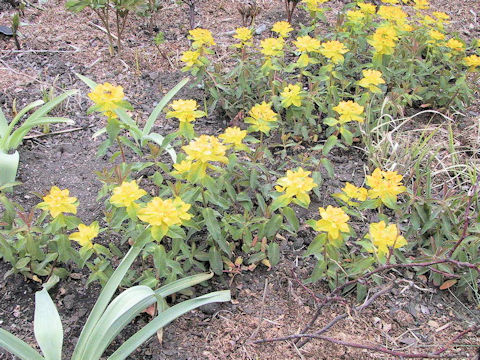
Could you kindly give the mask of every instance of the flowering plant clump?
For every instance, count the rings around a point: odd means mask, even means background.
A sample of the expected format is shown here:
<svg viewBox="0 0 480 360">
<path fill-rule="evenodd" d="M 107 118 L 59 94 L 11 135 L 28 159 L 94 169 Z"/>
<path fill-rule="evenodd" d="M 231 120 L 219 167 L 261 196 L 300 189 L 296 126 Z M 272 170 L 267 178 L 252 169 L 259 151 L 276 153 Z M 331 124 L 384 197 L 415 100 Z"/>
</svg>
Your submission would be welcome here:
<svg viewBox="0 0 480 360">
<path fill-rule="evenodd" d="M 383 256 L 387 255 L 390 249 L 395 249 L 400 248 L 407 245 L 407 241 L 403 236 L 399 235 L 397 227 L 395 224 L 386 225 L 384 221 L 379 222 L 370 224 L 369 231 L 366 237 L 371 240 L 372 244 L 374 245 L 374 249 L 378 256 Z"/>
<path fill-rule="evenodd" d="M 257 104 L 250 109 L 249 114 L 250 116 L 245 118 L 245 122 L 251 124 L 248 131 L 256 132 L 258 131 L 264 134 L 268 135 L 271 129 L 277 126 L 276 121 L 277 123 L 278 116 L 271 108 L 271 103 L 262 102 L 261 104 Z"/>
<path fill-rule="evenodd" d="M 113 119 L 118 117 L 113 110 L 124 107 L 128 104 L 125 100 L 124 102 L 125 95 L 122 86 L 115 86 L 107 82 L 103 84 L 98 84 L 87 96 L 96 104 L 90 108 L 88 112 L 96 111 L 101 112 L 110 119 Z"/>
<path fill-rule="evenodd" d="M 170 105 L 171 111 L 167 112 L 166 117 L 171 118 L 173 117 L 178 119 L 180 123 L 179 128 L 179 134 L 189 139 L 194 138 L 194 132 L 193 125 L 190 123 L 198 118 L 206 116 L 205 112 L 197 110 L 198 106 L 196 100 L 174 100 Z"/>
<path fill-rule="evenodd" d="M 277 203 L 281 201 L 283 205 L 286 201 L 286 205 L 291 201 L 303 207 L 307 208 L 310 203 L 310 198 L 308 194 L 311 190 L 317 186 L 312 178 L 310 177 L 311 173 L 310 171 L 306 171 L 300 167 L 295 171 L 287 170 L 285 177 L 278 179 L 277 184 L 278 184 L 275 188 L 278 192 L 285 193 L 276 199 Z"/>
<path fill-rule="evenodd" d="M 350 217 L 345 213 L 343 209 L 335 207 L 328 205 L 326 209 L 321 207 L 319 209 L 321 219 L 313 223 L 312 224 L 313 229 L 320 232 L 326 232 L 328 242 L 332 245 L 337 246 L 343 242 L 345 235 L 349 233 L 350 229 L 348 223 Z"/>
<path fill-rule="evenodd" d="M 402 185 L 403 176 L 393 171 L 383 171 L 378 168 L 376 168 L 371 175 L 366 176 L 366 183 L 371 189 L 368 190 L 368 197 L 372 199 L 380 199 L 382 203 L 391 208 L 394 208 L 397 201 L 397 196 L 406 191 L 406 187 Z"/>
</svg>

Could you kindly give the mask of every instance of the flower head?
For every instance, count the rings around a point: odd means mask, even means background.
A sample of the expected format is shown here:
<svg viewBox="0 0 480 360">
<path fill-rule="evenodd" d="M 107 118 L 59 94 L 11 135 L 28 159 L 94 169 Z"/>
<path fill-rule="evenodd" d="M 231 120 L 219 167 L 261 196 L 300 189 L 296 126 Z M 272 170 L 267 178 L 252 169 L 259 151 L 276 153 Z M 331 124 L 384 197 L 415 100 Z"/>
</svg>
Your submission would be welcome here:
<svg viewBox="0 0 480 360">
<path fill-rule="evenodd" d="M 357 5 L 363 13 L 368 14 L 375 14 L 376 12 L 376 8 L 374 4 L 368 3 L 359 2 Z"/>
<path fill-rule="evenodd" d="M 402 10 L 398 7 L 392 6 L 380 6 L 380 7 L 377 13 L 380 17 L 388 21 L 394 22 L 397 23 L 404 23 L 408 15 Z"/>
<path fill-rule="evenodd" d="M 426 0 L 414 0 L 414 5 L 413 7 L 417 10 L 424 10 L 429 8 L 430 6 L 429 2 Z"/>
<path fill-rule="evenodd" d="M 440 22 L 448 22 L 450 20 L 450 16 L 447 14 L 443 12 L 440 12 L 436 11 L 432 13 Z"/>
<path fill-rule="evenodd" d="M 302 0 L 302 4 L 303 2 L 305 4 L 308 11 L 311 12 L 316 12 L 320 10 L 320 5 L 328 1 L 329 0 Z"/>
<path fill-rule="evenodd" d="M 453 51 L 460 52 L 464 50 L 464 43 L 458 40 L 454 39 L 451 39 L 447 41 L 446 46 L 450 48 Z"/>
<path fill-rule="evenodd" d="M 279 34 L 279 36 L 283 38 L 287 37 L 290 32 L 294 30 L 293 29 L 291 25 L 286 21 L 279 21 L 274 24 L 272 28 L 272 31 Z"/>
<path fill-rule="evenodd" d="M 333 63 L 337 64 L 343 62 L 344 60 L 343 54 L 347 53 L 349 51 L 345 46 L 344 44 L 338 41 L 334 40 L 335 41 L 330 41 L 322 43 L 321 46 L 320 50 L 319 50 L 321 54 L 329 59 L 331 59 Z"/>
<path fill-rule="evenodd" d="M 75 232 L 69 235 L 69 239 L 77 242 L 83 247 L 90 249 L 93 247 L 92 240 L 98 235 L 99 231 L 99 225 L 97 220 L 88 226 L 84 224 L 79 224 L 78 227 L 79 232 Z"/>
<path fill-rule="evenodd" d="M 320 42 L 318 39 L 310 37 L 311 36 L 305 35 L 307 36 L 302 36 L 297 38 L 297 40 L 293 41 L 293 44 L 297 47 L 298 51 L 303 52 L 316 52 L 319 50 L 320 46 Z"/>
<path fill-rule="evenodd" d="M 342 194 L 338 197 L 351 205 L 356 203 L 350 201 L 351 199 L 360 201 L 362 202 L 366 200 L 368 196 L 368 190 L 362 187 L 357 187 L 351 183 L 347 182 L 342 190 Z"/>
<path fill-rule="evenodd" d="M 374 93 L 379 93 L 382 91 L 376 86 L 381 84 L 385 84 L 385 82 L 380 71 L 367 69 L 362 71 L 363 77 L 358 83 L 361 87 L 367 88 L 370 91 Z"/>
<path fill-rule="evenodd" d="M 186 64 L 187 69 L 197 65 L 201 65 L 203 63 L 200 59 L 201 54 L 198 50 L 196 51 L 192 51 L 188 50 L 188 51 L 183 52 L 182 56 L 180 60 Z"/>
<path fill-rule="evenodd" d="M 245 118 L 246 123 L 252 124 L 248 131 L 259 131 L 268 134 L 271 128 L 274 127 L 278 115 L 271 109 L 271 103 L 266 103 L 265 101 L 260 104 L 257 104 L 252 107 L 249 112 L 249 117 Z"/>
<path fill-rule="evenodd" d="M 250 40 L 251 40 L 253 36 L 252 32 L 249 28 L 243 27 L 241 27 L 236 29 L 236 33 L 233 37 L 236 39 L 240 40 L 240 44 L 236 44 L 235 46 L 239 48 L 241 48 L 245 46 L 251 46 L 252 44 Z"/>
<path fill-rule="evenodd" d="M 175 117 L 181 122 L 185 122 L 189 123 L 193 121 L 198 118 L 205 116 L 206 114 L 205 112 L 197 110 L 198 106 L 196 100 L 174 100 L 170 105 L 172 110 L 166 113 L 166 118 L 170 118 Z"/>
<path fill-rule="evenodd" d="M 128 207 L 132 205 L 132 203 L 147 194 L 147 192 L 139 187 L 136 181 L 134 180 L 129 182 L 124 180 L 121 185 L 114 188 L 113 190 L 113 194 L 110 199 L 110 203 L 117 207 Z"/>
<path fill-rule="evenodd" d="M 314 226 L 314 230 L 318 231 L 322 231 L 326 232 L 330 241 L 333 241 L 341 239 L 341 233 L 347 233 L 351 230 L 348 225 L 349 217 L 341 208 L 335 207 L 328 205 L 326 209 L 321 207 L 319 209 L 321 219 L 316 222 Z"/>
<path fill-rule="evenodd" d="M 45 200 L 37 205 L 37 206 L 42 209 L 48 210 L 53 218 L 55 218 L 62 213 L 71 213 L 76 214 L 77 210 L 77 197 L 69 197 L 69 189 L 61 190 L 56 186 L 52 186 L 49 193 L 41 199 Z"/>
<path fill-rule="evenodd" d="M 303 170 L 300 166 L 297 171 L 287 170 L 285 177 L 278 179 L 277 184 L 279 185 L 274 188 L 279 192 L 285 192 L 285 196 L 289 198 L 295 197 L 302 203 L 308 206 L 310 199 L 308 193 L 310 191 L 317 186 L 317 185 L 310 176 L 311 172 Z"/>
<path fill-rule="evenodd" d="M 383 220 L 379 222 L 370 224 L 368 237 L 369 237 L 375 247 L 378 254 L 380 255 L 384 255 L 388 254 L 390 248 L 399 248 L 408 244 L 405 238 L 399 234 L 396 224 L 391 224 L 387 226 Z"/>
<path fill-rule="evenodd" d="M 188 39 L 193 40 L 192 47 L 195 49 L 201 48 L 205 46 L 211 46 L 215 45 L 215 42 L 211 33 L 209 30 L 200 28 L 195 28 L 197 29 L 190 30 L 189 33 Z"/>
<path fill-rule="evenodd" d="M 383 26 L 377 29 L 371 38 L 367 40 L 369 44 L 373 46 L 376 54 L 381 55 L 385 54 L 386 55 L 392 55 L 395 45 L 395 41 L 398 40 L 397 33 L 395 29 L 391 24 L 387 26 Z"/>
<path fill-rule="evenodd" d="M 189 172 L 192 168 L 192 164 L 193 164 L 191 160 L 183 160 L 179 163 L 172 164 L 175 170 L 173 172 L 172 170 L 172 175 L 182 175 Z"/>
<path fill-rule="evenodd" d="M 445 39 L 445 35 L 437 30 L 433 29 L 429 31 L 429 37 L 434 40 L 437 41 L 439 41 Z"/>
<path fill-rule="evenodd" d="M 287 108 L 292 105 L 299 107 L 301 106 L 302 98 L 301 91 L 301 87 L 297 84 L 294 85 L 292 84 L 287 85 L 280 94 L 282 101 L 281 103 L 284 108 Z"/>
<path fill-rule="evenodd" d="M 283 55 L 284 40 L 281 38 L 266 38 L 260 42 L 261 49 L 260 51 L 263 55 L 268 57 L 275 56 L 279 56 Z"/>
<path fill-rule="evenodd" d="M 226 146 L 221 143 L 216 137 L 207 135 L 202 135 L 197 138 L 192 140 L 188 145 L 181 147 L 187 155 L 187 160 L 196 161 L 204 164 L 210 162 L 217 162 L 228 163 L 228 159 L 225 155 L 226 150 Z"/>
<path fill-rule="evenodd" d="M 175 225 L 181 225 L 183 221 L 191 219 L 192 215 L 187 211 L 190 209 L 191 205 L 184 202 L 178 197 L 174 199 L 170 199 L 164 200 L 159 197 L 154 197 L 146 206 L 138 211 L 138 218 L 142 221 L 152 225 L 152 236 L 158 240 L 166 234 L 169 228 Z"/>
<path fill-rule="evenodd" d="M 99 112 L 103 112 L 104 115 L 110 118 L 115 118 L 119 117 L 115 114 L 114 110 L 120 107 L 119 103 L 123 102 L 124 96 L 123 88 L 120 86 L 115 86 L 107 82 L 103 84 L 97 84 L 93 90 L 93 91 L 88 94 L 88 96 L 95 104 Z"/>
<path fill-rule="evenodd" d="M 476 67 L 480 67 L 480 57 L 476 55 L 469 55 L 471 56 L 465 57 L 463 58 L 464 63 L 468 66 L 470 71 L 476 71 Z"/>
<path fill-rule="evenodd" d="M 399 0 L 380 0 L 384 3 L 390 4 L 394 5 L 399 3 Z"/>
<path fill-rule="evenodd" d="M 364 120 L 362 116 L 364 109 L 364 107 L 355 102 L 350 100 L 348 101 L 341 101 L 337 106 L 333 107 L 333 110 L 340 114 L 339 121 L 342 124 L 346 123 L 350 121 L 354 121 L 363 122 Z"/>
<path fill-rule="evenodd" d="M 247 130 L 242 130 L 238 127 L 229 127 L 227 128 L 226 128 L 224 133 L 219 135 L 219 137 L 224 143 L 229 144 L 233 144 L 236 150 L 245 150 L 248 148 L 243 144 L 242 143 L 243 139 L 245 138 L 247 134 Z"/>
<path fill-rule="evenodd" d="M 366 184 L 371 188 L 368 192 L 369 197 L 373 199 L 380 198 L 384 204 L 392 204 L 396 203 L 398 195 L 406 191 L 406 187 L 402 185 L 403 176 L 396 172 L 390 171 L 383 171 L 378 168 L 376 168 L 371 175 L 366 175 Z"/>
<path fill-rule="evenodd" d="M 347 19 L 355 23 L 357 23 L 361 22 L 365 19 L 366 15 L 362 10 L 351 10 L 346 12 Z"/>
</svg>

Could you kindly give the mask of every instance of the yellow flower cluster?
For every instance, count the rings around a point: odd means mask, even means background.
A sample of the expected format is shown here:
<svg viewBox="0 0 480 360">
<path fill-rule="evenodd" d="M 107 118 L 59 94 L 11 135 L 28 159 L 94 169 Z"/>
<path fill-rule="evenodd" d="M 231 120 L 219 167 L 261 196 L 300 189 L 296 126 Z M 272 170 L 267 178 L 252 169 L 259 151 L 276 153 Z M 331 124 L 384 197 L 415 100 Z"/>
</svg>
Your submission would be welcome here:
<svg viewBox="0 0 480 360">
<path fill-rule="evenodd" d="M 272 31 L 278 34 L 279 36 L 283 38 L 287 37 L 289 33 L 293 31 L 293 29 L 291 25 L 286 21 L 280 21 L 273 24 Z"/>
<path fill-rule="evenodd" d="M 342 193 L 334 194 L 334 196 L 340 199 L 349 205 L 353 206 L 358 204 L 357 202 L 351 200 L 356 200 L 362 202 L 366 200 L 368 196 L 368 190 L 362 187 L 357 187 L 351 183 L 347 182 L 342 190 Z"/>
<path fill-rule="evenodd" d="M 345 213 L 343 209 L 329 205 L 328 205 L 326 209 L 321 207 L 320 206 L 319 211 L 321 218 L 320 220 L 316 221 L 313 227 L 315 231 L 322 231 L 326 232 L 329 242 L 335 245 L 340 245 L 342 238 L 342 233 L 349 233 L 350 229 L 348 224 L 349 216 Z"/>
<path fill-rule="evenodd" d="M 76 197 L 69 197 L 69 189 L 62 190 L 56 186 L 52 186 L 49 193 L 43 197 L 43 201 L 37 205 L 40 209 L 43 209 L 50 212 L 50 214 L 54 219 L 58 216 L 63 213 L 70 213 L 77 214 L 77 205 L 78 205 Z"/>
<path fill-rule="evenodd" d="M 202 61 L 200 60 L 201 56 L 200 52 L 198 51 L 199 50 L 195 51 L 188 50 L 183 53 L 181 58 L 180 60 L 186 64 L 186 68 L 184 69 L 188 70 L 193 67 L 197 65 L 201 65 Z"/>
<path fill-rule="evenodd" d="M 400 235 L 397 227 L 394 223 L 387 226 L 383 220 L 379 222 L 370 224 L 368 237 L 372 242 L 376 249 L 377 255 L 382 256 L 389 254 L 389 249 L 394 248 L 399 248 L 407 245 L 407 241 L 404 237 Z"/>
<path fill-rule="evenodd" d="M 360 2 L 356 4 L 364 14 L 375 14 L 376 12 L 376 8 L 374 4 L 368 3 Z"/>
<path fill-rule="evenodd" d="M 245 122 L 251 124 L 249 131 L 255 132 L 259 131 L 268 135 L 269 131 L 274 127 L 277 120 L 277 115 L 271 108 L 271 103 L 266 103 L 265 101 L 260 104 L 256 104 L 250 109 L 249 114 L 250 116 L 245 118 Z"/>
<path fill-rule="evenodd" d="M 170 227 L 177 225 L 181 225 L 183 221 L 191 219 L 192 215 L 187 211 L 190 209 L 191 205 L 184 202 L 178 197 L 174 199 L 170 199 L 164 200 L 159 197 L 154 197 L 151 201 L 146 204 L 146 206 L 140 209 L 137 214 L 139 219 L 151 225 L 151 233 L 153 238 L 160 241 L 162 237 L 166 235 Z"/>
<path fill-rule="evenodd" d="M 367 69 L 362 71 L 363 77 L 358 83 L 359 86 L 366 88 L 373 93 L 382 93 L 381 89 L 377 87 L 377 85 L 384 84 L 385 84 L 385 82 L 380 71 Z"/>
<path fill-rule="evenodd" d="M 119 117 L 115 114 L 114 110 L 120 107 L 120 105 L 124 98 L 124 94 L 122 86 L 115 86 L 107 82 L 103 84 L 97 84 L 93 90 L 93 91 L 88 94 L 88 96 L 96 105 L 95 109 L 102 113 L 110 119 L 113 119 Z"/>
<path fill-rule="evenodd" d="M 302 4 L 303 2 L 306 6 L 306 8 L 309 12 L 314 13 L 320 11 L 321 9 L 320 5 L 324 4 L 325 3 L 330 0 L 302 0 Z"/>
<path fill-rule="evenodd" d="M 200 117 L 206 116 L 205 112 L 197 110 L 198 105 L 195 100 L 183 100 L 179 99 L 181 100 L 176 100 L 171 103 L 170 106 L 172 110 L 166 113 L 166 118 L 170 118 L 174 117 L 178 119 L 180 122 L 184 122 L 189 123 Z"/>
<path fill-rule="evenodd" d="M 445 45 L 453 51 L 455 52 L 459 52 L 463 51 L 465 46 L 464 43 L 456 39 L 449 39 L 446 43 Z"/>
<path fill-rule="evenodd" d="M 406 191 L 406 187 L 402 183 L 403 176 L 393 171 L 383 171 L 378 168 L 376 168 L 371 175 L 366 175 L 366 183 L 371 189 L 368 190 L 368 196 L 373 199 L 380 198 L 383 203 L 387 205 L 395 204 L 397 200 L 397 195 L 398 195 Z"/>
<path fill-rule="evenodd" d="M 349 21 L 356 23 L 359 23 L 364 21 L 366 17 L 366 13 L 361 10 L 351 10 L 346 12 L 346 15 Z"/>
<path fill-rule="evenodd" d="M 385 20 L 399 24 L 405 23 L 406 20 L 408 16 L 401 8 L 393 6 L 380 6 L 379 10 L 377 12 L 378 15 Z"/>
<path fill-rule="evenodd" d="M 393 54 L 394 48 L 398 39 L 396 29 L 391 25 L 387 25 L 381 27 L 377 29 L 371 38 L 367 40 L 369 44 L 373 46 L 377 55 L 389 55 Z"/>
<path fill-rule="evenodd" d="M 97 220 L 88 226 L 84 224 L 78 224 L 78 232 L 75 232 L 69 235 L 69 239 L 78 242 L 80 246 L 89 249 L 93 248 L 92 240 L 99 234 L 99 225 Z"/>
<path fill-rule="evenodd" d="M 281 104 L 284 108 L 288 108 L 292 105 L 300 108 L 302 101 L 301 89 L 300 85 L 296 84 L 288 84 L 290 85 L 286 86 L 280 94 L 280 96 L 282 100 Z"/>
<path fill-rule="evenodd" d="M 349 51 L 345 46 L 344 44 L 338 41 L 334 40 L 335 41 L 330 41 L 322 43 L 319 52 L 324 56 L 329 59 L 335 64 L 342 63 L 344 60 L 343 54 L 347 53 Z"/>
<path fill-rule="evenodd" d="M 226 144 L 233 144 L 236 151 L 237 150 L 248 150 L 248 148 L 242 142 L 244 138 L 245 138 L 247 134 L 247 130 L 242 130 L 238 127 L 229 127 L 225 129 L 224 133 L 219 135 L 219 138 Z"/>
<path fill-rule="evenodd" d="M 215 42 L 211 33 L 209 30 L 201 28 L 195 28 L 197 29 L 190 30 L 189 33 L 188 39 L 192 40 L 192 46 L 194 49 L 198 49 L 202 48 L 206 46 L 211 46 L 215 45 Z"/>
<path fill-rule="evenodd" d="M 278 56 L 282 56 L 283 54 L 284 40 L 281 38 L 266 38 L 260 42 L 261 50 L 260 50 L 263 55 L 267 57 Z"/>
<path fill-rule="evenodd" d="M 305 35 L 307 36 L 302 36 L 297 38 L 293 43 L 295 45 L 299 52 L 305 53 L 308 52 L 315 52 L 319 51 L 321 43 L 318 39 L 310 37 L 311 36 Z"/>
<path fill-rule="evenodd" d="M 468 56 L 463 59 L 465 64 L 469 67 L 469 71 L 476 71 L 478 66 L 479 68 L 480 66 L 480 57 L 476 55 L 472 55 Z"/>
<path fill-rule="evenodd" d="M 287 170 L 285 177 L 278 179 L 277 183 L 278 185 L 274 188 L 279 192 L 285 192 L 284 196 L 291 199 L 295 198 L 302 204 L 306 206 L 310 203 L 310 198 L 308 192 L 317 186 L 317 185 L 310 176 L 311 172 L 307 171 L 300 167 L 297 171 Z"/>
<path fill-rule="evenodd" d="M 353 101 L 349 100 L 350 101 L 341 101 L 337 106 L 333 107 L 333 110 L 340 114 L 339 120 L 340 124 L 344 124 L 348 122 L 353 121 L 363 122 L 365 120 L 362 116 L 364 109 L 364 107 Z"/>
<path fill-rule="evenodd" d="M 133 181 L 123 181 L 121 185 L 114 188 L 113 190 L 113 194 L 110 199 L 110 203 L 117 207 L 131 207 L 134 203 L 134 202 L 142 197 L 148 193 L 139 187 L 136 181 L 132 180 Z"/>
<path fill-rule="evenodd" d="M 429 9 L 430 5 L 428 1 L 426 0 L 414 0 L 414 5 L 413 7 L 417 10 L 424 10 Z"/>
<path fill-rule="evenodd" d="M 236 39 L 240 40 L 240 44 L 235 44 L 234 47 L 241 48 L 245 47 L 246 46 L 252 46 L 252 42 L 249 40 L 251 40 L 253 36 L 252 32 L 249 28 L 243 27 L 241 27 L 236 29 L 236 33 L 233 37 Z"/>
</svg>

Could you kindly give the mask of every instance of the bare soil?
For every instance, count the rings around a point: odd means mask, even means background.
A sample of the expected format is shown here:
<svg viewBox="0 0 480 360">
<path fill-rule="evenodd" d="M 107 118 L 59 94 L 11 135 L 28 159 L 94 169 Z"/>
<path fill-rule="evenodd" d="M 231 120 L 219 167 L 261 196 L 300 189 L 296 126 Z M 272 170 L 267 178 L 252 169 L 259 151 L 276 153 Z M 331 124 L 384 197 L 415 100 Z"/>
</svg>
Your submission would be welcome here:
<svg viewBox="0 0 480 360">
<path fill-rule="evenodd" d="M 138 115 L 137 121 L 143 122 L 157 101 L 185 75 L 179 71 L 181 52 L 187 49 L 188 18 L 185 8 L 170 1 L 155 17 L 155 26 L 165 33 L 166 43 L 161 45 L 168 59 L 160 55 L 153 44 L 154 31 L 142 17 L 132 17 L 127 24 L 123 53 L 113 58 L 108 53 L 106 35 L 94 25 L 102 25 L 92 12 L 76 14 L 66 11 L 62 0 L 49 0 L 45 2 L 31 2 L 22 17 L 21 34 L 22 51 L 15 50 L 14 42 L 0 37 L 0 106 L 8 114 L 15 99 L 18 108 L 51 92 L 59 93 L 65 89 L 77 88 L 82 91 L 56 111 L 56 115 L 74 118 L 76 131 L 26 140 L 20 149 L 21 161 L 18 178 L 23 184 L 15 188 L 13 197 L 28 209 L 39 202 L 35 193 L 44 193 L 53 185 L 68 189 L 80 200 L 79 215 L 86 223 L 103 218 L 102 206 L 94 200 L 101 185 L 94 172 L 109 166 L 108 159 L 95 157 L 101 139 L 92 140 L 92 134 L 103 126 L 101 118 L 85 114 L 89 104 L 86 87 L 74 74 L 83 73 L 98 82 L 108 81 L 123 86 Z M 395 357 L 313 340 L 300 350 L 290 341 L 247 346 L 248 340 L 289 335 L 300 331 L 314 314 L 317 300 L 329 292 L 322 283 L 306 287 L 300 282 L 308 277 L 313 265 L 313 259 L 301 257 L 312 236 L 307 229 L 296 238 L 281 240 L 282 258 L 280 265 L 269 271 L 260 267 L 251 272 L 216 278 L 205 288 L 196 289 L 199 293 L 231 288 L 233 299 L 231 303 L 204 307 L 179 318 L 165 329 L 162 344 L 154 336 L 129 358 L 150 360 L 217 359 L 390 359 Z M 447 343 L 455 336 L 472 325 L 480 323 L 480 311 L 475 304 L 434 287 L 408 273 L 394 275 L 404 279 L 395 288 L 358 315 L 350 310 L 356 302 L 352 297 L 325 308 L 315 327 L 319 329 L 336 316 L 348 311 L 351 315 L 332 328 L 326 335 L 342 340 L 364 344 L 378 344 L 398 351 L 429 352 Z M 33 328 L 34 293 L 40 286 L 16 274 L 5 279 L 1 275 L 10 269 L 6 263 L 0 263 L 0 326 L 33 344 Z M 65 354 L 70 354 L 87 316 L 100 290 L 98 286 L 85 287 L 87 273 L 72 269 L 76 276 L 62 281 L 52 291 L 52 296 L 60 311 L 65 332 Z M 199 25 L 212 30 L 216 39 L 218 61 L 224 61 L 227 47 L 231 41 L 230 32 L 242 24 L 234 1 L 200 1 L 196 18 Z M 326 195 L 311 207 L 324 206 L 330 201 L 327 195 L 339 189 L 342 181 L 357 181 L 363 178 L 365 161 L 361 151 L 335 151 L 331 158 L 338 173 L 335 180 L 328 180 L 321 190 Z M 451 14 L 454 27 L 467 38 L 479 38 L 480 6 L 477 0 L 448 1 L 432 0 L 432 7 Z M 456 354 L 458 359 L 473 359 L 480 343 L 480 333 L 469 333 L 457 341 L 450 354 Z M 285 17 L 282 1 L 258 1 L 263 9 L 255 24 L 269 26 Z M 203 133 L 218 134 L 229 120 L 211 116 L 198 125 Z M 116 341 L 112 349 L 150 319 L 143 313 Z M 0 0 L 0 25 L 8 25 L 13 9 L 5 0 Z M 202 99 L 201 91 L 185 87 L 177 97 Z M 163 118 L 157 125 L 159 132 L 166 133 L 174 129 L 175 124 Z M 467 123 L 479 123 L 478 106 L 467 112 Z M 306 15 L 298 10 L 293 18 L 296 25 Z M 344 4 L 334 0 L 330 6 L 337 10 Z M 13 359 L 0 349 L 0 360 Z M 62 126 L 53 126 L 52 131 L 66 128 Z M 334 21 L 335 9 L 329 18 Z"/>
</svg>

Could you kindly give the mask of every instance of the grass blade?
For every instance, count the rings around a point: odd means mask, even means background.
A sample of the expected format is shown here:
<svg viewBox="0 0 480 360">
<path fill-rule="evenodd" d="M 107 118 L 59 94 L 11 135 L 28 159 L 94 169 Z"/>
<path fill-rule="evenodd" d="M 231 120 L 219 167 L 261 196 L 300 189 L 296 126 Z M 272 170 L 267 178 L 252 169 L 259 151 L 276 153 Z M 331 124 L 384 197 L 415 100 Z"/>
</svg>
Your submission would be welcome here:
<svg viewBox="0 0 480 360">
<path fill-rule="evenodd" d="M 44 289 L 35 293 L 34 331 L 35 337 L 39 345 L 46 360 L 61 360 L 62 355 L 63 337 L 63 329 L 57 309 L 46 289 Z"/>
<path fill-rule="evenodd" d="M 6 349 L 9 352 L 23 360 L 45 360 L 41 355 L 26 343 L 17 337 L 13 335 L 5 330 L 0 328 L 0 348 Z"/>
</svg>

